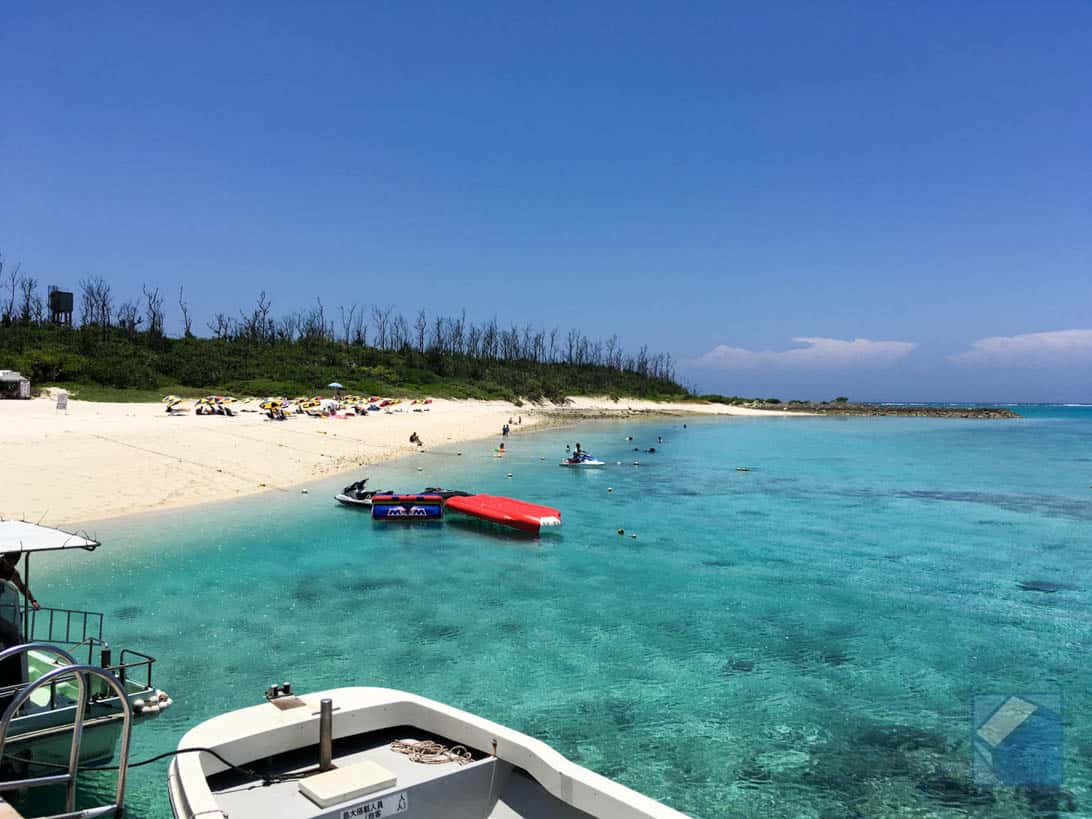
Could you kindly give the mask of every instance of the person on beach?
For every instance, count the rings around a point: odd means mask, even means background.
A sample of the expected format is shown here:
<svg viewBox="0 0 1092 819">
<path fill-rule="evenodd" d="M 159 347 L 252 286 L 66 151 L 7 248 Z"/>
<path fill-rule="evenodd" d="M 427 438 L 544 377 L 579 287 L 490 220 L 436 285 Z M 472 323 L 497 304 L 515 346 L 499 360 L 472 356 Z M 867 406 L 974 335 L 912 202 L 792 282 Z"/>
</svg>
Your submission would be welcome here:
<svg viewBox="0 0 1092 819">
<path fill-rule="evenodd" d="M 423 445 L 423 441 L 419 438 L 418 434 L 414 431 L 411 435 L 409 439 L 410 443 L 416 443 L 419 447 Z"/>
</svg>

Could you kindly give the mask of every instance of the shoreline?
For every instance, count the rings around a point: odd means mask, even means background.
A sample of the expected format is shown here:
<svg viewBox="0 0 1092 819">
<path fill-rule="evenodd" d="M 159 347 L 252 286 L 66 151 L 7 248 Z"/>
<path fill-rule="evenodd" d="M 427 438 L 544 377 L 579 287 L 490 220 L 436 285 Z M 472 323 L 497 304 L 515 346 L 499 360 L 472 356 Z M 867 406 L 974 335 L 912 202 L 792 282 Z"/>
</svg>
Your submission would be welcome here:
<svg viewBox="0 0 1092 819">
<path fill-rule="evenodd" d="M 744 416 L 801 415 L 721 405 L 578 397 L 564 407 L 517 405 L 501 401 L 438 399 L 420 414 L 401 404 L 402 410 L 341 419 L 300 417 L 281 422 L 269 421 L 253 402 L 240 402 L 237 416 L 168 415 L 160 403 L 101 403 L 70 400 L 67 412 L 56 410 L 53 400 L 0 401 L 0 442 L 11 479 L 0 495 L 0 518 L 29 520 L 55 526 L 84 525 L 149 512 L 183 509 L 274 491 L 300 491 L 310 483 L 418 452 L 408 437 L 415 431 L 425 443 L 425 449 L 495 438 L 500 441 L 501 425 L 522 416 L 523 423 L 511 425 L 513 435 L 595 419 L 618 420 L 673 416 Z"/>
</svg>

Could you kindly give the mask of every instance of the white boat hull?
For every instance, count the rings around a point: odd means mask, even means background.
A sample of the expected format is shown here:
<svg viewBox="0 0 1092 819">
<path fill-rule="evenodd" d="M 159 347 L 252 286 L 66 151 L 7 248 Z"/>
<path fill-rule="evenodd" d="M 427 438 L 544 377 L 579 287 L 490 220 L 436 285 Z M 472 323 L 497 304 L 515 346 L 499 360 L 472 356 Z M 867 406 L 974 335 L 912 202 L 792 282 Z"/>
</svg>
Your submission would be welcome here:
<svg viewBox="0 0 1092 819">
<path fill-rule="evenodd" d="M 336 500 L 346 506 L 355 506 L 371 508 L 372 502 L 371 498 L 361 499 L 353 498 L 342 493 L 335 496 Z"/>
<path fill-rule="evenodd" d="M 382 688 L 352 687 L 305 695 L 279 706 L 269 702 L 216 716 L 187 732 L 178 747 L 213 749 L 234 765 L 264 770 L 266 763 L 291 758 L 285 777 L 306 768 L 306 777 L 264 784 L 221 781 L 237 774 L 207 753 L 180 754 L 173 759 L 168 772 L 168 788 L 175 819 L 244 819 L 274 815 L 288 819 L 327 819 L 363 816 L 387 817 L 397 815 L 399 819 L 512 819 L 549 816 L 553 819 L 677 819 L 683 814 L 574 763 L 536 739 L 446 705 L 408 693 Z M 381 762 L 380 770 L 391 774 L 377 789 L 320 806 L 305 795 L 303 785 L 317 775 L 310 768 L 317 759 L 320 701 L 326 697 L 334 701 L 333 736 L 336 748 L 357 747 L 379 737 L 364 753 Z M 391 733 L 416 731 L 474 751 L 474 760 L 463 764 L 417 765 L 389 747 Z M 334 758 L 337 769 L 348 772 L 360 763 L 350 758 Z M 316 759 L 301 762 L 313 749 Z"/>
</svg>

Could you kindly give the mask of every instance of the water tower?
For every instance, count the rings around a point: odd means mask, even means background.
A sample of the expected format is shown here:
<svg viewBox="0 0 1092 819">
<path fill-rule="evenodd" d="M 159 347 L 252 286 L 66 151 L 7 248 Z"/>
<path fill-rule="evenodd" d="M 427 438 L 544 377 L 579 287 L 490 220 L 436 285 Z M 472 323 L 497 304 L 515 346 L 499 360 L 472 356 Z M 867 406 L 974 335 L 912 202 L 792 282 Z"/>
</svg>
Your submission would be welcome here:
<svg viewBox="0 0 1092 819">
<path fill-rule="evenodd" d="M 50 314 L 50 319 L 53 323 L 71 327 L 74 302 L 74 296 L 73 292 L 61 291 L 57 286 L 49 285 L 48 290 L 48 303 Z"/>
</svg>

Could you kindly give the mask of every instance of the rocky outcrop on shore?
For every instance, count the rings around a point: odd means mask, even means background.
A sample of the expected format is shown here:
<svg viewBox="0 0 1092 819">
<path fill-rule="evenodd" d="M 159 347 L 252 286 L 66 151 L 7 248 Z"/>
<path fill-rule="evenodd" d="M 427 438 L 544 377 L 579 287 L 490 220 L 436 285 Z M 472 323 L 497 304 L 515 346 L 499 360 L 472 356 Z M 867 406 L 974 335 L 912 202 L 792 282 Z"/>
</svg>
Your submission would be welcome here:
<svg viewBox="0 0 1092 819">
<path fill-rule="evenodd" d="M 1022 417 L 1011 409 L 1000 407 L 966 407 L 911 405 L 890 405 L 844 402 L 795 402 L 780 404 L 771 404 L 763 402 L 752 402 L 742 405 L 758 409 L 769 409 L 819 415 L 924 417 L 978 419 L 1009 419 Z"/>
</svg>

